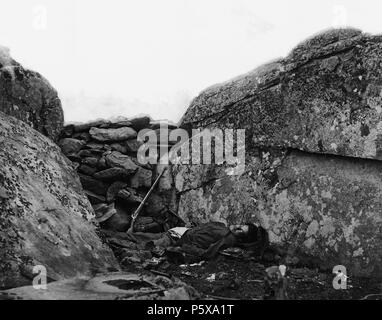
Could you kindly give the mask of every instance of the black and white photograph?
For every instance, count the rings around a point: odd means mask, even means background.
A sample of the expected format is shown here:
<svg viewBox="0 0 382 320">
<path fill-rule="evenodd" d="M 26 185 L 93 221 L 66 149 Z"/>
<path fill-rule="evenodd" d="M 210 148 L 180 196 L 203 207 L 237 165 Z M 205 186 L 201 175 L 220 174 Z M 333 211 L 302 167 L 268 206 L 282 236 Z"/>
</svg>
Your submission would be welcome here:
<svg viewBox="0 0 382 320">
<path fill-rule="evenodd" d="M 0 304 L 15 300 L 116 301 L 128 312 L 130 305 L 138 309 L 145 319 L 170 319 L 197 316 L 231 319 L 240 309 L 250 315 L 265 300 L 311 301 L 382 300 L 382 2 L 378 0 L 268 0 L 0 0 Z"/>
</svg>

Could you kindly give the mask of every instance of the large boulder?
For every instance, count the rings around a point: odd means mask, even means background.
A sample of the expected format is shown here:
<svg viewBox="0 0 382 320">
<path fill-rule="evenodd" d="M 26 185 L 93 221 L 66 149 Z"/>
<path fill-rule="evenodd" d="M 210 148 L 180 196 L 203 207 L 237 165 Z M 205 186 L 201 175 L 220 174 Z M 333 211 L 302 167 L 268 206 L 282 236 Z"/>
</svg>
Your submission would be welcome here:
<svg viewBox="0 0 382 320">
<path fill-rule="evenodd" d="M 382 174 L 382 114 L 382 37 L 364 34 L 356 29 L 332 30 L 318 35 L 297 46 L 288 57 L 258 68 L 254 71 L 222 84 L 209 88 L 193 101 L 182 120 L 182 126 L 189 129 L 203 128 L 246 129 L 245 158 L 245 170 L 234 175 L 227 165 L 176 165 L 172 169 L 179 199 L 179 214 L 186 222 L 193 223 L 215 220 L 231 223 L 238 223 L 248 220 L 260 223 L 269 231 L 271 242 L 285 248 L 288 255 L 286 263 L 302 261 L 330 269 L 343 263 L 353 275 L 382 277 L 382 200 L 381 196 Z"/>
<path fill-rule="evenodd" d="M 56 91 L 45 78 L 38 73 L 24 68 L 10 57 L 8 49 L 0 46 L 0 111 L 24 121 L 38 131 L 56 141 L 63 127 L 64 117 L 61 102 Z"/>
<path fill-rule="evenodd" d="M 70 161 L 62 155 L 58 146 L 23 122 L 0 112 L 0 244 L 0 289 L 25 285 L 30 285 L 34 276 L 33 267 L 41 264 L 47 268 L 47 275 L 49 279 L 60 280 L 80 275 L 85 275 L 89 276 L 96 272 L 105 272 L 111 269 L 118 269 L 118 265 L 111 251 L 100 239 L 97 234 L 97 226 L 93 223 L 94 213 L 83 191 L 78 177 Z"/>
<path fill-rule="evenodd" d="M 248 221 L 259 223 L 268 230 L 271 243 L 281 246 L 288 254 L 286 262 L 294 260 L 314 267 L 318 266 L 328 271 L 336 265 L 345 265 L 352 274 L 367 276 L 373 275 L 382 277 L 382 163 L 369 160 L 318 155 L 295 151 L 288 154 L 270 151 L 247 159 L 245 174 L 228 176 L 222 166 L 210 171 L 211 166 L 178 166 L 176 174 L 176 187 L 180 197 L 178 214 L 185 221 L 191 224 L 198 224 L 210 221 L 220 221 L 229 224 L 238 224 Z"/>
<path fill-rule="evenodd" d="M 249 73 L 222 84 L 213 86 L 194 99 L 181 122 L 182 127 L 203 127 L 216 126 L 222 129 L 227 128 L 246 129 L 249 146 L 292 148 L 310 152 L 374 159 L 382 159 L 382 40 L 381 36 L 364 35 L 361 31 L 350 29 L 327 31 L 304 42 L 295 48 L 288 57 L 262 66 Z"/>
</svg>

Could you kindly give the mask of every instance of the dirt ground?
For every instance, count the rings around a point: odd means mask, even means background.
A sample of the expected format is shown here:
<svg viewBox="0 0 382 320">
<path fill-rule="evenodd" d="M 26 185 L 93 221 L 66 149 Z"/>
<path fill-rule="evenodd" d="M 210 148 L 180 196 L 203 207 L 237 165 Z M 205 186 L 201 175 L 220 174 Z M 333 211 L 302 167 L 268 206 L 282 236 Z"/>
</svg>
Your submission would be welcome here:
<svg viewBox="0 0 382 320">
<path fill-rule="evenodd" d="M 250 300 L 263 299 L 264 293 L 264 281 L 265 269 L 270 266 L 254 260 L 247 261 L 225 256 L 219 256 L 216 260 L 204 263 L 196 266 L 171 264 L 166 261 L 157 267 L 152 272 L 176 277 L 195 288 L 200 294 L 202 299 L 231 299 Z M 287 270 L 288 286 L 288 293 L 289 299 L 298 300 L 337 300 L 360 299 L 371 294 L 380 294 L 382 291 L 382 283 L 376 281 L 371 279 L 348 277 L 347 290 L 334 290 L 332 283 L 334 276 L 333 274 L 320 272 L 317 270 L 305 268 L 293 268 Z M 145 270 L 138 264 L 125 265 L 125 270 L 134 272 L 147 273 L 152 271 Z"/>
</svg>

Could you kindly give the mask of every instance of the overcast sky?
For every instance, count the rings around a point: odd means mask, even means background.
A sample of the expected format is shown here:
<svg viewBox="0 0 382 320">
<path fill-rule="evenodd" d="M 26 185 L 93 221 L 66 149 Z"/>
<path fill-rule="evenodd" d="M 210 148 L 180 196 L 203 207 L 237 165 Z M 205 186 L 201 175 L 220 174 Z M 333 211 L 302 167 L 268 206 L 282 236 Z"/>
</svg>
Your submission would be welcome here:
<svg viewBox="0 0 382 320">
<path fill-rule="evenodd" d="M 119 115 L 130 116 L 141 113 L 146 113 L 157 119 L 179 120 L 192 98 L 205 88 L 251 70 L 265 62 L 286 55 L 297 43 L 321 30 L 334 26 L 349 25 L 371 33 L 382 33 L 382 2 L 378 0 L 310 1 L 302 0 L 84 0 L 0 0 L 0 44 L 10 48 L 12 56 L 24 65 L 42 73 L 60 93 L 67 121 L 82 121 Z"/>
</svg>

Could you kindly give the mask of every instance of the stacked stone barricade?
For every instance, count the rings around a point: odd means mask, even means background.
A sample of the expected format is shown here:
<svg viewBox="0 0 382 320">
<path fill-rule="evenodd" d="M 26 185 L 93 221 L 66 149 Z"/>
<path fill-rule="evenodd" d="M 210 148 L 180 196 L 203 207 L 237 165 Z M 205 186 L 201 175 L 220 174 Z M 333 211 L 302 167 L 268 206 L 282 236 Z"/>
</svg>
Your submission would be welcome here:
<svg viewBox="0 0 382 320">
<path fill-rule="evenodd" d="M 141 203 L 148 191 L 163 168 L 158 165 L 161 152 L 170 150 L 171 144 L 160 139 L 162 134 L 168 137 L 171 131 L 178 126 L 165 122 L 153 121 L 148 115 L 136 118 L 130 119 L 120 117 L 113 120 L 98 120 L 83 124 L 68 124 L 63 130 L 59 144 L 63 152 L 73 163 L 79 174 L 82 185 L 95 211 L 98 220 L 104 229 L 122 232 L 127 231 L 131 223 L 131 216 Z M 135 226 L 136 231 L 142 231 L 161 232 L 179 223 L 175 214 L 177 210 L 175 193 L 171 181 L 165 181 L 172 175 L 164 174 L 160 182 L 146 203 Z M 148 163 L 141 163 L 138 158 L 139 149 L 144 150 L 144 143 L 153 143 L 140 139 L 139 132 L 142 136 L 150 130 L 158 136 L 157 143 L 157 156 Z"/>
</svg>

